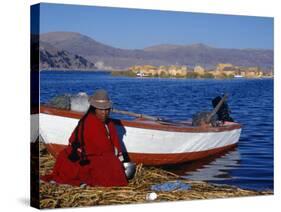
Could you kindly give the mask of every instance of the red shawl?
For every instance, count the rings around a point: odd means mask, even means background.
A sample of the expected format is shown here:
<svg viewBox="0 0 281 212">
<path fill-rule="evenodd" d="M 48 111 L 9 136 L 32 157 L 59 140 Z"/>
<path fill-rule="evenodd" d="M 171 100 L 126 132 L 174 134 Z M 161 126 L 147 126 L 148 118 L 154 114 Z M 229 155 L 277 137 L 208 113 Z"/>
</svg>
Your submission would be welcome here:
<svg viewBox="0 0 281 212">
<path fill-rule="evenodd" d="M 61 184 L 79 185 L 83 183 L 92 186 L 126 186 L 128 183 L 122 164 L 116 155 L 117 149 L 120 156 L 121 152 L 121 148 L 116 128 L 111 120 L 107 125 L 110 133 L 108 134 L 104 123 L 99 120 L 93 113 L 89 113 L 84 120 L 84 136 L 85 150 L 87 157 L 90 161 L 90 164 L 83 166 L 79 165 L 79 161 L 75 162 L 69 161 L 68 156 L 72 150 L 71 144 L 75 139 L 75 129 L 69 139 L 69 146 L 67 147 L 58 155 L 52 174 L 43 176 L 40 178 L 45 181 L 49 181 L 53 180 Z M 81 141 L 81 123 L 79 126 L 78 140 Z"/>
</svg>

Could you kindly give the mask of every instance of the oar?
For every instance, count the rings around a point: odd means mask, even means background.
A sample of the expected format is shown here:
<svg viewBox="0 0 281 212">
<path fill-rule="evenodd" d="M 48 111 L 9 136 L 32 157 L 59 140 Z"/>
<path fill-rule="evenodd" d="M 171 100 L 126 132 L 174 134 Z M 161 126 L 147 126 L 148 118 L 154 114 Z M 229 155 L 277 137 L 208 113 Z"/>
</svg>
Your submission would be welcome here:
<svg viewBox="0 0 281 212">
<path fill-rule="evenodd" d="M 138 118 L 142 118 L 153 121 L 156 121 L 162 124 L 171 125 L 178 125 L 181 123 L 177 123 L 167 120 L 165 120 L 159 117 L 149 116 L 151 115 L 140 114 L 132 112 L 126 111 L 115 109 L 113 108 L 111 111 L 111 112 L 120 114 L 132 116 Z"/>
<path fill-rule="evenodd" d="M 206 121 L 206 123 L 210 123 L 210 122 L 212 118 L 218 111 L 224 102 L 227 98 L 227 94 L 224 94 L 224 95 L 220 101 L 216 106 L 208 117 Z"/>
<path fill-rule="evenodd" d="M 125 115 L 136 117 L 138 118 L 142 118 L 154 121 L 162 121 L 162 119 L 158 117 L 151 116 L 143 114 L 140 114 L 132 112 L 127 111 L 119 110 L 113 108 L 111 111 L 111 112 Z"/>
</svg>

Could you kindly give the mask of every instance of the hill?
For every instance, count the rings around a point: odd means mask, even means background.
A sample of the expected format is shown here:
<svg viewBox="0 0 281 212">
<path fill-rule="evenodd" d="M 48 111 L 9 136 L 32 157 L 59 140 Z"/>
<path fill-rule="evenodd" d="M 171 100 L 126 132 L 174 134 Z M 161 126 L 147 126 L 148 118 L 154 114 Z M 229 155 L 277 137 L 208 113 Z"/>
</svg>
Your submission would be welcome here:
<svg viewBox="0 0 281 212">
<path fill-rule="evenodd" d="M 270 69 L 273 67 L 273 51 L 264 49 L 231 49 L 211 47 L 204 44 L 182 45 L 176 45 L 168 44 L 153 46 L 142 49 L 122 49 L 113 47 L 99 42 L 87 36 L 74 32 L 51 32 L 40 35 L 40 40 L 47 49 L 48 44 L 53 47 L 55 46 L 57 50 L 56 56 L 62 57 L 61 55 L 61 51 L 67 54 L 78 55 L 90 63 L 95 64 L 98 69 L 125 69 L 134 65 L 153 65 L 157 66 L 164 65 L 185 65 L 190 66 L 201 65 L 205 67 L 212 67 L 219 63 L 230 63 L 239 66 L 259 66 L 263 68 Z M 44 53 L 46 65 L 50 65 L 48 61 L 49 56 L 45 53 Z M 70 56 L 71 60 L 74 58 Z"/>
<path fill-rule="evenodd" d="M 73 54 L 63 49 L 54 47 L 52 44 L 42 41 L 40 41 L 40 69 L 42 70 L 51 69 L 56 70 L 54 69 L 61 70 L 92 70 L 97 69 L 97 68 L 94 63 L 91 62 L 79 55 L 75 54 Z"/>
</svg>

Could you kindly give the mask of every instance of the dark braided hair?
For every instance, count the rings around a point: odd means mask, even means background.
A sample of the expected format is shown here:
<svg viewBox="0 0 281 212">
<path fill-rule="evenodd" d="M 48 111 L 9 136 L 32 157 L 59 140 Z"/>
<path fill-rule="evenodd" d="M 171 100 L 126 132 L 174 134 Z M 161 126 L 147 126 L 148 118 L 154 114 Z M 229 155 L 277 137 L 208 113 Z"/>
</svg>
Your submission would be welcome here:
<svg viewBox="0 0 281 212">
<path fill-rule="evenodd" d="M 83 166 L 89 164 L 90 162 L 87 158 L 86 151 L 85 153 L 84 132 L 84 124 L 85 120 L 89 113 L 95 113 L 96 108 L 90 105 L 89 109 L 87 111 L 79 121 L 75 129 L 75 139 L 72 143 L 71 145 L 72 149 L 71 152 L 68 157 L 70 161 L 75 162 L 79 161 L 80 159 L 79 164 Z M 79 128 L 81 124 L 81 140 L 80 142 L 78 138 Z M 77 151 L 80 146 L 82 150 L 81 155 L 81 159 Z"/>
</svg>

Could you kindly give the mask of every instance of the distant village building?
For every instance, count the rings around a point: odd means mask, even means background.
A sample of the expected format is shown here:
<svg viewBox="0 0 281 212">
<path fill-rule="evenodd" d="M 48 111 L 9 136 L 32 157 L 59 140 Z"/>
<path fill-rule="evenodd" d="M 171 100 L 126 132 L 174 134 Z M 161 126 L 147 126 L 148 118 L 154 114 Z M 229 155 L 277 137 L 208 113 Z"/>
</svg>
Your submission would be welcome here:
<svg viewBox="0 0 281 212">
<path fill-rule="evenodd" d="M 198 77 L 223 78 L 242 77 L 251 78 L 255 78 L 267 76 L 272 76 L 272 71 L 265 73 L 258 67 L 247 67 L 235 66 L 231 64 L 227 63 L 221 63 L 216 66 L 214 70 L 205 70 L 202 66 L 198 65 L 191 69 L 186 66 L 178 66 L 174 65 L 168 66 L 159 66 L 145 65 L 131 66 L 128 70 L 133 72 L 133 75 L 137 76 L 142 75 L 142 76 L 163 77 L 187 77 L 193 73 L 195 73 L 197 76 Z"/>
<path fill-rule="evenodd" d="M 205 69 L 201 66 L 198 65 L 194 67 L 194 72 L 200 75 L 204 75 L 205 73 Z"/>
<path fill-rule="evenodd" d="M 128 68 L 128 70 L 133 72 L 134 73 L 138 76 L 141 74 L 147 76 L 158 76 L 177 77 L 185 77 L 187 74 L 188 70 L 187 66 L 174 66 L 176 65 L 168 66 L 159 66 L 159 67 L 148 65 L 144 65 L 142 66 L 133 66 Z"/>
<path fill-rule="evenodd" d="M 219 63 L 218 65 L 217 63 L 216 70 L 217 71 L 222 71 L 227 68 L 228 69 L 232 69 L 235 67 L 233 65 L 228 63 L 224 64 L 225 63 Z"/>
<path fill-rule="evenodd" d="M 238 71 L 238 69 L 236 67 L 232 66 L 228 66 L 226 67 L 222 70 L 223 74 L 227 75 L 228 76 L 233 76 L 237 75 Z"/>
<path fill-rule="evenodd" d="M 187 67 L 185 66 L 170 66 L 168 72 L 169 75 L 175 77 L 183 77 L 187 75 Z"/>
<path fill-rule="evenodd" d="M 182 71 L 186 71 L 187 72 L 188 71 L 188 67 L 186 66 L 182 66 L 180 67 Z"/>
<path fill-rule="evenodd" d="M 228 63 L 218 63 L 216 67 L 212 74 L 213 74 L 215 78 L 223 78 L 227 76 L 234 76 L 236 73 L 235 68 L 232 64 Z"/>
<path fill-rule="evenodd" d="M 258 67 L 239 67 L 239 69 L 238 73 L 242 76 L 248 78 L 255 78 L 264 76 L 264 75 L 260 68 Z"/>
<path fill-rule="evenodd" d="M 135 73 L 136 75 L 141 73 L 143 75 L 155 75 L 156 73 L 157 68 L 158 67 L 149 65 L 146 65 L 142 66 L 133 66 L 128 68 L 130 69 L 127 69 Z"/>
<path fill-rule="evenodd" d="M 167 71 L 169 67 L 167 66 L 161 66 L 157 69 L 163 71 Z"/>
<path fill-rule="evenodd" d="M 246 71 L 246 77 L 250 77 L 251 78 L 258 76 L 256 71 L 250 70 L 248 71 Z"/>
</svg>

